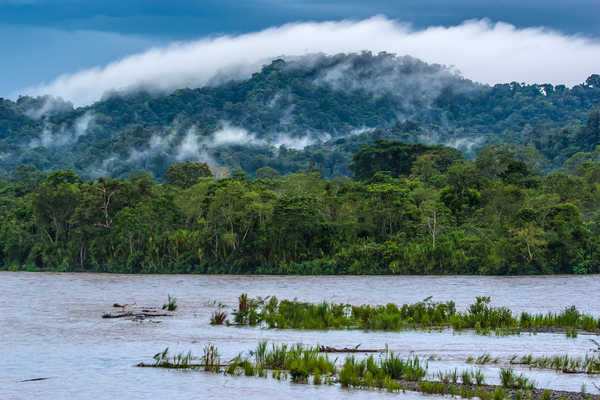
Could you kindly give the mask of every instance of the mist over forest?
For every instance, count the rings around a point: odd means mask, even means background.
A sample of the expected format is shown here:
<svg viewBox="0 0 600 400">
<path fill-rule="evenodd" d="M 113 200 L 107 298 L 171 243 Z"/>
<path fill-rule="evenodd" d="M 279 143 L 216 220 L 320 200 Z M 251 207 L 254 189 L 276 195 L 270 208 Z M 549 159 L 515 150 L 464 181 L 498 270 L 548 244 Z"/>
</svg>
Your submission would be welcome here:
<svg viewBox="0 0 600 400">
<path fill-rule="evenodd" d="M 253 177 L 260 168 L 269 166 L 283 175 L 309 169 L 321 172 L 323 177 L 353 176 L 348 167 L 358 148 L 377 139 L 398 140 L 409 143 L 440 144 L 458 149 L 469 159 L 487 145 L 506 144 L 525 147 L 538 153 L 544 171 L 560 169 L 568 159 L 580 152 L 591 152 L 600 142 L 599 128 L 600 78 L 597 74 L 582 78 L 582 84 L 570 87 L 564 85 L 505 83 L 490 85 L 478 83 L 465 78 L 453 68 L 424 62 L 409 56 L 364 52 L 333 55 L 318 54 L 275 58 L 245 80 L 222 76 L 199 88 L 182 88 L 172 91 L 139 88 L 108 91 L 101 100 L 87 106 L 75 107 L 69 102 L 53 96 L 20 97 L 15 101 L 0 99 L 0 169 L 9 176 L 20 164 L 29 165 L 41 171 L 71 169 L 86 179 L 102 176 L 125 178 L 139 171 L 148 171 L 159 181 L 172 163 L 186 161 L 205 161 L 217 174 L 227 175 L 240 170 Z"/>
</svg>

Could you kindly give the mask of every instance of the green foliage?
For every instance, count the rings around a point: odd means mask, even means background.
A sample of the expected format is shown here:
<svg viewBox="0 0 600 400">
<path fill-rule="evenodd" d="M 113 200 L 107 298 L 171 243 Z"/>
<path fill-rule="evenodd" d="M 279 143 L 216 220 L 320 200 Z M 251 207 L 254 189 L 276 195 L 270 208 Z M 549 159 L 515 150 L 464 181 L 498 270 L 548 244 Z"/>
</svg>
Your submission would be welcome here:
<svg viewBox="0 0 600 400">
<path fill-rule="evenodd" d="M 272 379 L 285 380 L 290 376 L 292 382 L 308 384 L 311 380 L 316 385 L 338 383 L 343 387 L 362 388 L 368 389 L 377 388 L 393 392 L 409 390 L 428 394 L 449 395 L 470 399 L 475 397 L 484 400 L 495 400 L 533 398 L 549 399 L 561 393 L 550 390 L 535 390 L 534 383 L 522 375 L 517 376 L 511 368 L 502 368 L 500 372 L 501 386 L 485 385 L 482 370 L 451 371 L 444 373 L 440 371 L 436 375 L 437 380 L 426 380 L 428 365 L 421 362 L 417 357 L 401 358 L 387 351 L 376 357 L 372 355 L 366 358 L 346 357 L 340 367 L 319 352 L 319 347 L 305 347 L 299 344 L 293 346 L 272 344 L 263 341 L 246 357 L 241 354 L 231 360 L 223 372 L 221 368 L 221 362 L 218 349 L 212 344 L 204 346 L 202 364 L 193 364 L 191 353 L 181 353 L 173 357 L 168 356 L 168 347 L 154 356 L 154 367 L 177 369 L 196 369 L 201 368 L 209 372 L 267 378 L 269 369 Z M 582 385 L 581 394 L 585 397 L 585 385 Z"/>
<path fill-rule="evenodd" d="M 475 302 L 468 307 L 466 312 L 456 312 L 454 301 L 442 303 L 432 302 L 430 297 L 418 303 L 398 305 L 392 303 L 382 306 L 339 304 L 325 302 L 315 303 L 300 302 L 295 300 L 279 300 L 275 297 L 260 298 L 252 299 L 243 294 L 239 298 L 238 310 L 234 312 L 236 324 L 245 325 L 263 325 L 269 328 L 284 329 L 355 329 L 396 331 L 410 329 L 453 328 L 457 330 L 472 329 L 479 334 L 489 334 L 492 329 L 504 334 L 518 334 L 521 329 L 535 329 L 549 327 L 569 328 L 575 326 L 582 326 L 584 321 L 600 322 L 590 315 L 581 314 L 571 307 L 558 314 L 543 314 L 531 315 L 523 313 L 518 320 L 510 310 L 504 307 L 494 307 L 489 305 L 490 297 L 477 297 Z M 468 360 L 477 364 L 497 363 L 486 353 L 477 358 Z"/>
<path fill-rule="evenodd" d="M 583 357 L 574 358 L 566 354 L 562 355 L 548 356 L 534 357 L 531 355 L 526 355 L 519 358 L 516 355 L 511 362 L 514 364 L 520 364 L 529 366 L 530 368 L 551 369 L 559 372 L 589 374 L 600 374 L 600 355 L 596 350 L 588 353 Z"/>
<path fill-rule="evenodd" d="M 417 357 L 404 360 L 396 356 L 392 353 L 386 353 L 383 358 L 375 358 L 371 356 L 365 359 L 359 360 L 352 356 L 346 358 L 342 367 L 339 372 L 339 381 L 342 387 L 377 387 L 381 388 L 385 387 L 392 390 L 398 390 L 389 382 L 392 380 L 419 381 L 425 377 L 427 372 L 427 365 L 423 365 Z"/>
<path fill-rule="evenodd" d="M 572 176 L 564 172 L 540 175 L 520 149 L 493 149 L 474 162 L 439 155 L 453 151 L 438 147 L 430 148 L 405 166 L 409 174 L 397 177 L 379 170 L 367 181 L 344 179 L 325 180 L 315 172 L 251 179 L 241 174 L 222 179 L 190 177 L 190 183 L 160 184 L 144 173 L 125 180 L 102 178 L 84 182 L 71 171 L 58 171 L 46 176 L 29 168 L 19 168 L 10 179 L 0 180 L 0 267 L 13 269 L 137 273 L 334 274 L 533 274 L 566 273 L 591 274 L 600 272 L 600 186 L 600 162 L 588 161 Z M 501 309 L 492 311 L 484 307 L 472 315 L 473 324 L 478 322 L 481 330 L 489 329 L 489 319 L 504 319 Z M 396 324 L 383 314 L 363 322 L 377 329 Z M 380 142 L 375 147 L 385 153 L 385 148 L 403 149 L 404 143 Z M 314 328 L 344 323 L 338 318 L 320 322 Z M 579 321 L 587 330 L 597 325 L 597 319 Z M 195 163 L 175 165 L 174 171 L 180 171 Z M 512 328 L 496 321 L 493 325 L 503 329 Z M 242 313 L 239 318 L 255 318 Z"/>
<path fill-rule="evenodd" d="M 220 310 L 216 310 L 218 311 L 214 311 L 211 315 L 210 322 L 211 325 L 223 325 L 225 322 L 227 318 L 227 312 Z"/>
<path fill-rule="evenodd" d="M 535 388 L 535 383 L 526 377 L 522 375 L 517 376 L 512 368 L 502 368 L 500 371 L 500 378 L 502 386 L 507 388 L 520 389 L 531 390 Z"/>
<path fill-rule="evenodd" d="M 204 366 L 204 370 L 214 372 L 220 372 L 220 358 L 217 347 L 212 344 L 204 346 L 203 350 L 202 363 Z"/>
<path fill-rule="evenodd" d="M 376 140 L 373 145 L 365 146 L 361 147 L 353 158 L 353 163 L 348 167 L 353 171 L 355 179 L 360 180 L 370 180 L 377 172 L 388 171 L 391 177 L 408 176 L 418 158 L 427 155 L 433 162 L 433 168 L 440 172 L 445 172 L 449 166 L 463 159 L 461 153 L 457 150 L 451 148 L 440 146 L 431 146 L 420 144 L 407 144 L 400 142 L 390 142 L 383 140 Z"/>
<path fill-rule="evenodd" d="M 163 351 L 156 354 L 153 357 L 155 361 L 154 365 L 155 367 L 177 369 L 185 369 L 195 367 L 191 364 L 192 356 L 191 352 L 185 353 L 179 353 L 169 358 L 168 347 L 163 350 Z"/>
<path fill-rule="evenodd" d="M 203 163 L 186 161 L 186 162 L 178 164 L 174 164 L 169 167 L 164 176 L 165 181 L 169 184 L 185 189 L 190 187 L 199 182 L 201 178 L 208 177 L 212 177 L 212 173 L 206 163 Z"/>
</svg>

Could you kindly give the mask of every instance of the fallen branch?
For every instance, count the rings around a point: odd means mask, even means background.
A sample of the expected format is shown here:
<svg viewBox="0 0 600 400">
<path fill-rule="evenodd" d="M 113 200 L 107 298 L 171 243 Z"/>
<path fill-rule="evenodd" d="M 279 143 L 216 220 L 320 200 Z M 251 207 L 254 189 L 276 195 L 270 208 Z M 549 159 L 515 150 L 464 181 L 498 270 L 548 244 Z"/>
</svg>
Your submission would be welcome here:
<svg viewBox="0 0 600 400">
<path fill-rule="evenodd" d="M 102 315 L 102 318 L 108 319 L 123 318 L 129 317 L 134 318 L 147 318 L 158 317 L 173 316 L 173 314 L 167 313 L 161 313 L 149 312 L 145 310 L 141 312 L 132 312 L 132 311 L 117 313 L 116 314 L 106 313 Z"/>
<path fill-rule="evenodd" d="M 162 363 L 158 364 L 154 363 L 150 364 L 142 362 L 135 365 L 135 367 L 152 368 L 156 368 L 179 369 L 189 369 L 204 368 L 208 365 L 202 364 L 195 364 L 179 365 L 171 363 Z M 219 367 L 227 368 L 232 364 L 219 364 Z M 216 365 L 209 365 L 209 367 L 214 368 Z"/>
</svg>

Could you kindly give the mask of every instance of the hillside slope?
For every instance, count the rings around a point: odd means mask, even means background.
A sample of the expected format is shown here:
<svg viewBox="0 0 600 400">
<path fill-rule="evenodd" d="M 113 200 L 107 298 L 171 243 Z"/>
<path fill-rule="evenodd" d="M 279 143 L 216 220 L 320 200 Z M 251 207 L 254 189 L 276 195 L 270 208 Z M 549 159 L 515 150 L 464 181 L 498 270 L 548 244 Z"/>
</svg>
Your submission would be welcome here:
<svg viewBox="0 0 600 400">
<path fill-rule="evenodd" d="M 379 138 L 452 146 L 470 155 L 486 144 L 508 143 L 536 147 L 557 169 L 569 157 L 580 151 L 591 151 L 600 141 L 598 107 L 600 103 L 600 77 L 593 75 L 580 85 L 573 87 L 511 83 L 488 86 L 469 81 L 448 67 L 428 64 L 407 56 L 362 54 L 318 55 L 275 60 L 247 80 L 218 83 L 200 88 L 178 90 L 172 93 L 118 92 L 107 94 L 103 100 L 89 106 L 77 108 L 59 99 L 21 97 L 16 102 L 0 99 L 0 169 L 7 172 L 22 164 L 30 164 L 41 170 L 73 169 L 84 177 L 106 176 L 125 177 L 137 170 L 147 170 L 160 178 L 171 163 L 186 160 L 199 160 L 252 174 L 262 166 L 270 166 L 282 173 L 317 167 L 325 176 L 347 176 L 350 157 L 362 145 Z"/>
</svg>

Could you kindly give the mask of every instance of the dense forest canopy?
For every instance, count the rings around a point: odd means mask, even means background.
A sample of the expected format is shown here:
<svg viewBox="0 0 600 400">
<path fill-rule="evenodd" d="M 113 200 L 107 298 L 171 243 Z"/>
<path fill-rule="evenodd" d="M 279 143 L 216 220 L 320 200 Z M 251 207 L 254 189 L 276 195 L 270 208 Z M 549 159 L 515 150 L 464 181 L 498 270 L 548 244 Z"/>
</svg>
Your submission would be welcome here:
<svg viewBox="0 0 600 400">
<path fill-rule="evenodd" d="M 561 85 L 508 83 L 489 86 L 470 81 L 449 68 L 387 53 L 373 54 L 366 52 L 361 54 L 317 55 L 276 59 L 249 79 L 240 81 L 215 81 L 203 88 L 182 88 L 171 93 L 125 92 L 108 93 L 103 100 L 89 106 L 76 108 L 61 99 L 21 97 L 15 102 L 0 98 L 0 170 L 6 175 L 24 163 L 45 172 L 69 168 L 85 179 L 101 176 L 127 178 L 140 171 L 147 171 L 159 181 L 172 164 L 184 161 L 206 161 L 219 176 L 241 170 L 252 177 L 263 168 L 268 167 L 283 175 L 311 169 L 328 178 L 354 175 L 349 168 L 353 156 L 361 146 L 378 139 L 401 140 L 406 143 L 436 144 L 454 147 L 472 159 L 484 146 L 503 144 L 531 147 L 545 160 L 544 171 L 556 170 L 578 152 L 592 152 L 600 142 L 600 75 L 591 75 L 582 84 L 569 88 Z"/>
<path fill-rule="evenodd" d="M 171 165 L 161 184 L 143 173 L 124 180 L 104 177 L 86 181 L 67 169 L 44 174 L 30 167 L 21 166 L 0 182 L 0 266 L 7 268 L 163 273 L 171 272 L 230 273 L 369 274 L 487 274 L 600 273 L 600 146 L 591 152 L 582 152 L 570 160 L 569 169 L 543 174 L 539 154 L 530 148 L 510 145 L 484 147 L 475 160 L 466 160 L 454 148 L 382 141 L 360 148 L 351 163 L 356 178 L 323 179 L 318 171 L 307 170 L 282 177 L 271 167 L 263 167 L 254 179 L 239 171 L 228 178 L 214 179 L 206 164 L 190 162 Z"/>
</svg>

